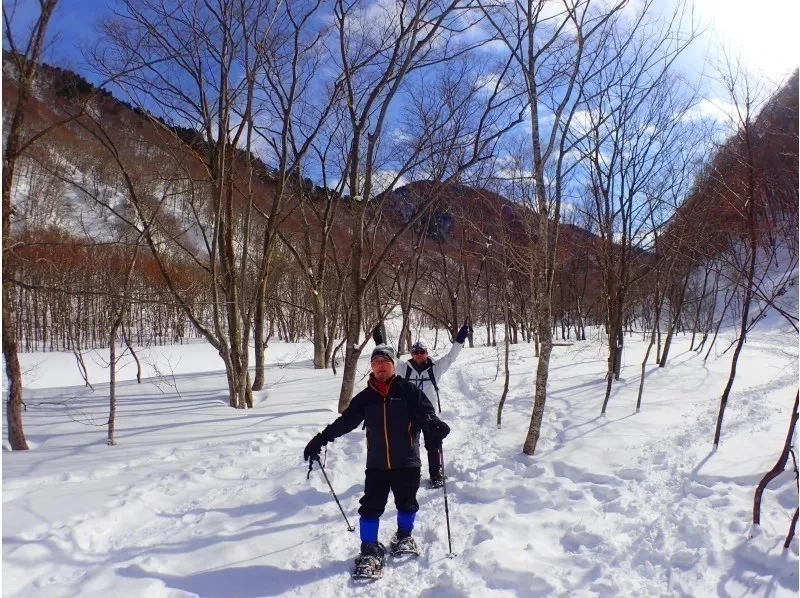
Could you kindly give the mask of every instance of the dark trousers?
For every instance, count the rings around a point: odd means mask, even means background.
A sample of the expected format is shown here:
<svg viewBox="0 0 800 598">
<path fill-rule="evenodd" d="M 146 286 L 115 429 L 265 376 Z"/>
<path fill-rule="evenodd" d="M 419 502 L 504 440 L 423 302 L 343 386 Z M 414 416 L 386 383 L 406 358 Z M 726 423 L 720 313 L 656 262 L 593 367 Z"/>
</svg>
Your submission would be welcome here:
<svg viewBox="0 0 800 598">
<path fill-rule="evenodd" d="M 360 501 L 359 515 L 365 519 L 378 519 L 384 512 L 390 489 L 394 495 L 395 505 L 398 511 L 416 513 L 420 508 L 416 496 L 420 483 L 420 467 L 415 467 L 390 470 L 371 468 L 366 469 L 364 494 Z"/>
<path fill-rule="evenodd" d="M 427 437 L 425 440 L 425 448 L 427 452 L 429 468 L 429 473 L 431 478 L 440 477 L 440 473 L 441 469 L 439 452 L 442 446 L 441 441 L 437 442 L 428 442 Z"/>
</svg>

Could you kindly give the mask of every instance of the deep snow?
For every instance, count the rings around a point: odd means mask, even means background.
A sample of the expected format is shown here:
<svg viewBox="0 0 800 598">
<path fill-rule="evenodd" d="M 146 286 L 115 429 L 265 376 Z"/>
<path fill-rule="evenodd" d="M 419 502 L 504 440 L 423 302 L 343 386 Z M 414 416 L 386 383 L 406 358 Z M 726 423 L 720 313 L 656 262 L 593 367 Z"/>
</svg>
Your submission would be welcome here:
<svg viewBox="0 0 800 598">
<path fill-rule="evenodd" d="M 238 412 L 227 406 L 225 377 L 214 349 L 202 344 L 151 348 L 140 353 L 163 374 L 136 384 L 130 363 L 120 373 L 116 447 L 106 446 L 107 374 L 101 357 L 88 358 L 95 391 L 82 387 L 72 354 L 44 353 L 22 355 L 26 384 L 25 430 L 33 451 L 3 453 L 3 597 L 88 597 L 425 596 L 796 596 L 798 592 L 798 539 L 785 552 L 782 547 L 799 496 L 790 467 L 765 492 L 760 530 L 751 530 L 753 492 L 759 479 L 774 463 L 783 444 L 798 381 L 798 334 L 774 329 L 749 336 L 725 418 L 720 450 L 711 452 L 717 409 L 730 366 L 730 352 L 708 358 L 688 352 L 688 337 L 677 337 L 667 369 L 648 364 L 642 411 L 634 412 L 644 345 L 640 336 L 626 338 L 623 379 L 615 384 L 606 417 L 599 417 L 604 388 L 605 354 L 601 338 L 554 349 L 542 437 L 535 458 L 520 453 L 531 415 L 535 359 L 530 345 L 511 346 L 511 388 L 499 430 L 494 422 L 502 383 L 497 347 L 467 348 L 440 382 L 443 417 L 454 430 L 445 443 L 454 559 L 449 559 L 442 491 L 421 489 L 416 536 L 423 550 L 420 559 L 388 563 L 384 579 L 365 585 L 353 583 L 348 574 L 358 547 L 357 532 L 350 534 L 319 470 L 308 478 L 301 450 L 313 434 L 335 418 L 340 376 L 311 369 L 311 344 L 270 343 L 268 389 L 256 394 L 256 409 Z M 356 526 L 366 450 L 362 431 L 358 429 L 328 446 L 326 470 L 351 523 Z M 395 512 L 391 499 L 379 533 L 385 543 L 393 532 Z M 360 375 L 366 374 L 369 362 L 363 357 Z"/>
</svg>

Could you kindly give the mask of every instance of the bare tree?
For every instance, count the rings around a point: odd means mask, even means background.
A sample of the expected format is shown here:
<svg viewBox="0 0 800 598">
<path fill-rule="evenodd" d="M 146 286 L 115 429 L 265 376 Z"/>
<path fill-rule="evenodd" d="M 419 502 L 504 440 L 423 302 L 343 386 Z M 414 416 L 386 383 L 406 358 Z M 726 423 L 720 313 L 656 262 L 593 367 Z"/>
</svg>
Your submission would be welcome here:
<svg viewBox="0 0 800 598">
<path fill-rule="evenodd" d="M 328 121 L 338 102 L 342 86 L 338 81 L 326 87 L 324 78 L 317 76 L 325 56 L 323 49 L 329 28 L 321 13 L 322 0 L 305 0 L 277 3 L 271 32 L 265 39 L 262 89 L 263 115 L 256 111 L 257 124 L 255 131 L 267 144 L 276 162 L 275 173 L 277 201 L 273 201 L 270 213 L 265 215 L 268 223 L 264 238 L 264 261 L 256 303 L 254 340 L 255 344 L 256 373 L 253 387 L 256 391 L 264 385 L 264 345 L 265 301 L 269 276 L 270 253 L 275 245 L 275 235 L 281 235 L 278 219 L 283 196 L 290 193 L 294 202 L 300 202 L 303 236 L 303 252 L 298 252 L 291 243 L 286 243 L 306 278 L 312 297 L 313 318 L 314 366 L 319 369 L 325 367 L 326 338 L 325 283 L 328 260 L 327 247 L 338 203 L 328 191 L 316 191 L 304 175 L 304 167 L 315 150 L 317 137 L 325 135 L 329 125 Z M 318 252 L 312 251 L 312 235 L 318 246 Z M 318 221 L 310 221 L 308 211 L 318 217 Z M 316 204 L 325 205 L 321 214 Z"/>
<path fill-rule="evenodd" d="M 116 346 L 119 333 L 130 305 L 130 286 L 140 249 L 139 243 L 141 239 L 137 237 L 132 254 L 127 260 L 126 264 L 123 260 L 122 264 L 125 268 L 121 282 L 121 296 L 116 300 L 112 301 L 112 319 L 108 335 L 109 357 L 109 410 L 107 444 L 111 446 L 116 445 L 115 435 L 117 402 L 116 397 L 116 375 L 118 359 L 116 353 Z"/>
<path fill-rule="evenodd" d="M 398 231 L 378 248 L 368 247 L 370 220 L 374 224 L 376 200 L 383 188 L 391 188 L 406 174 L 436 154 L 447 155 L 446 165 L 433 172 L 433 179 L 447 183 L 492 153 L 497 139 L 517 121 L 508 114 L 519 114 L 520 107 L 507 90 L 496 84 L 482 104 L 482 108 L 462 126 L 451 127 L 453 110 L 430 110 L 426 125 L 412 143 L 418 150 L 395 159 L 387 184 L 381 184 L 379 168 L 387 163 L 388 141 L 385 128 L 390 124 L 390 109 L 406 83 L 421 72 L 465 54 L 488 40 L 471 41 L 464 35 L 475 23 L 467 1 L 449 0 L 443 3 L 435 0 L 403 1 L 386 5 L 377 4 L 367 9 L 363 1 L 336 0 L 334 10 L 338 46 L 333 58 L 344 86 L 347 128 L 342 135 L 342 158 L 341 179 L 350 193 L 349 216 L 351 223 L 350 284 L 343 379 L 339 400 L 339 411 L 344 411 L 352 396 L 357 362 L 363 345 L 360 341 L 364 326 L 364 300 L 398 238 L 422 218 L 436 199 L 436 192 L 419 205 L 416 211 Z M 478 89 L 464 89 L 460 89 L 474 98 Z M 444 107 L 457 107 L 454 101 Z"/>
<path fill-rule="evenodd" d="M 737 168 L 737 179 L 730 179 L 730 172 L 718 172 L 716 177 L 729 201 L 735 204 L 743 213 L 747 236 L 746 255 L 742 285 L 743 294 L 739 334 L 731 361 L 730 373 L 721 397 L 713 442 L 714 450 L 719 446 L 723 418 L 728 399 L 735 379 L 738 362 L 746 337 L 751 305 L 753 299 L 759 248 L 758 219 L 761 214 L 759 201 L 761 178 L 755 157 L 760 139 L 755 129 L 756 117 L 765 100 L 763 84 L 747 73 L 740 62 L 726 60 L 721 75 L 736 112 L 735 120 L 736 134 L 734 142 L 724 149 L 735 160 Z"/>
<path fill-rule="evenodd" d="M 259 82 L 265 68 L 265 53 L 282 3 L 265 0 L 223 0 L 213 5 L 201 2 L 124 1 L 104 26 L 106 38 L 96 57 L 97 67 L 115 80 L 140 107 L 172 120 L 171 128 L 152 118 L 173 169 L 182 170 L 182 177 L 173 173 L 165 194 L 156 203 L 133 184 L 132 164 L 124 159 L 109 134 L 95 132 L 120 165 L 141 231 L 168 287 L 190 321 L 219 353 L 225 364 L 231 406 L 241 409 L 252 405 L 252 387 L 249 372 L 249 343 L 255 317 L 263 296 L 285 195 L 282 191 L 267 197 L 268 171 L 254 155 Z M 187 298 L 167 264 L 176 250 L 204 271 L 212 298 L 210 322 Z M 187 228 L 200 240 L 199 248 L 165 229 L 163 210 L 167 197 L 178 197 L 184 214 L 195 218 Z M 164 245 L 163 238 L 179 242 Z"/>
<path fill-rule="evenodd" d="M 697 35 L 691 22 L 688 31 L 683 32 L 687 7 L 679 3 L 669 19 L 654 25 L 647 23 L 648 5 L 628 25 L 622 21 L 612 32 L 604 49 L 604 68 L 583 90 L 587 96 L 586 109 L 576 135 L 590 129 L 577 143 L 584 160 L 591 204 L 590 213 L 595 217 L 602 242 L 601 258 L 608 337 L 608 366 L 606 390 L 601 412 L 605 414 L 613 381 L 620 376 L 624 339 L 623 328 L 627 314 L 631 286 L 648 271 L 635 261 L 652 245 L 652 233 L 648 234 L 653 213 L 647 203 L 661 198 L 674 183 L 665 181 L 662 174 L 674 170 L 672 163 L 681 161 L 681 151 L 688 143 L 689 134 L 695 127 L 684 118 L 696 102 L 694 95 L 686 92 L 682 83 L 671 71 L 672 64 Z"/>
<path fill-rule="evenodd" d="M 798 402 L 800 398 L 800 392 L 795 396 L 788 432 L 778 459 L 772 469 L 766 473 L 760 481 L 757 487 L 754 495 L 753 520 L 753 525 L 760 525 L 761 509 L 761 504 L 764 491 L 769 483 L 784 471 L 791 452 L 794 460 L 796 458 L 792 450 L 792 441 L 799 415 L 798 410 Z M 796 509 L 791 525 L 786 547 L 791 539 L 798 516 Z"/>
<path fill-rule="evenodd" d="M 430 220 L 430 214 L 424 225 L 419 228 L 415 244 L 405 251 L 399 250 L 400 255 L 391 262 L 392 267 L 395 272 L 395 277 L 398 282 L 397 289 L 397 302 L 400 306 L 402 319 L 398 342 L 398 355 L 410 352 L 413 341 L 411 331 L 411 319 L 413 302 L 420 282 L 423 278 L 427 278 L 428 269 L 422 266 L 422 258 L 424 254 Z"/>
<path fill-rule="evenodd" d="M 29 448 L 25 438 L 22 421 L 22 375 L 19 363 L 14 311 L 11 305 L 11 281 L 13 277 L 13 260 L 10 253 L 13 249 L 14 243 L 11 227 L 12 203 L 12 193 L 15 171 L 20 156 L 37 135 L 25 135 L 25 112 L 32 93 L 38 64 L 44 51 L 47 29 L 58 0 L 39 0 L 39 12 L 30 30 L 21 40 L 17 38 L 14 17 L 17 7 L 16 1 L 3 7 L 3 45 L 9 49 L 17 71 L 18 88 L 16 102 L 12 110 L 3 151 L 2 200 L 2 347 L 8 383 L 7 416 L 9 442 L 12 450 L 25 450 Z"/>
<path fill-rule="evenodd" d="M 596 68 L 593 63 L 611 20 L 626 5 L 626 0 L 604 4 L 582 1 L 564 1 L 559 7 L 554 3 L 529 0 L 508 5 L 482 4 L 482 8 L 498 38 L 513 58 L 522 75 L 530 109 L 531 165 L 525 170 L 530 172 L 535 191 L 533 208 L 537 216 L 534 266 L 531 287 L 536 306 L 536 337 L 540 345 L 531 422 L 523 447 L 524 454 L 534 454 L 540 434 L 546 398 L 546 389 L 552 345 L 552 320 L 551 297 L 555 265 L 555 255 L 565 170 L 570 168 L 568 154 L 571 148 L 566 136 L 579 105 L 582 85 Z"/>
</svg>

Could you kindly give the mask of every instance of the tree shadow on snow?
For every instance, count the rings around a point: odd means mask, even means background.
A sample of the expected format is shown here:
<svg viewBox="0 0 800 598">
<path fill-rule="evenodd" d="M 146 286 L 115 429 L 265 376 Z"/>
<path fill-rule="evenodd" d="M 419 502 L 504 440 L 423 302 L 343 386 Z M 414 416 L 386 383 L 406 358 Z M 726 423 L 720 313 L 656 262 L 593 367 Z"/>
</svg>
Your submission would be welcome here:
<svg viewBox="0 0 800 598">
<path fill-rule="evenodd" d="M 768 551 L 765 547 L 756 547 L 752 545 L 753 539 L 744 539 L 733 551 L 733 563 L 725 576 L 721 578 L 717 586 L 717 595 L 724 598 L 759 595 L 767 598 L 780 593 L 797 591 L 798 583 L 797 561 L 790 550 L 783 549 L 779 552 L 778 545 L 784 541 L 780 537 Z M 728 587 L 732 581 L 732 586 Z"/>
<path fill-rule="evenodd" d="M 287 569 L 264 565 L 245 567 L 229 567 L 204 571 L 182 576 L 147 571 L 137 564 L 117 569 L 117 573 L 123 577 L 160 580 L 170 589 L 183 591 L 195 594 L 204 598 L 229 598 L 233 596 L 240 598 L 257 598 L 267 596 L 280 596 L 294 589 L 319 580 L 341 574 L 343 570 L 342 562 L 329 562 L 322 565 L 303 570 Z"/>
</svg>

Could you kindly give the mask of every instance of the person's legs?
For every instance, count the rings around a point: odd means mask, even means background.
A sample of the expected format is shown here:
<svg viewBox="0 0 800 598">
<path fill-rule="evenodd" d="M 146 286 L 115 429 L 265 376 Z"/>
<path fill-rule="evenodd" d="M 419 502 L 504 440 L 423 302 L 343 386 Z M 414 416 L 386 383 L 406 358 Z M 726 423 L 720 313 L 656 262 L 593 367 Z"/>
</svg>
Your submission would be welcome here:
<svg viewBox="0 0 800 598">
<path fill-rule="evenodd" d="M 380 469 L 368 468 L 365 473 L 365 483 L 364 494 L 360 500 L 361 506 L 358 511 L 360 516 L 360 533 L 362 545 L 362 552 L 364 552 L 365 544 L 374 545 L 378 544 L 379 518 L 384 512 L 390 488 L 390 471 Z"/>
<path fill-rule="evenodd" d="M 439 451 L 442 445 L 441 441 L 435 442 L 429 442 L 426 436 L 425 439 L 425 447 L 427 454 L 430 479 L 434 484 L 441 484 L 443 478 L 443 474 L 440 462 Z"/>
<path fill-rule="evenodd" d="M 410 535 L 413 530 L 415 517 L 419 507 L 416 496 L 420 483 L 421 472 L 419 467 L 392 470 L 391 485 L 397 511 L 398 532 L 401 537 Z"/>
<path fill-rule="evenodd" d="M 440 448 L 436 447 L 427 449 L 429 472 L 431 481 L 437 481 L 442 479 L 443 474 L 440 462 L 439 452 Z"/>
</svg>

